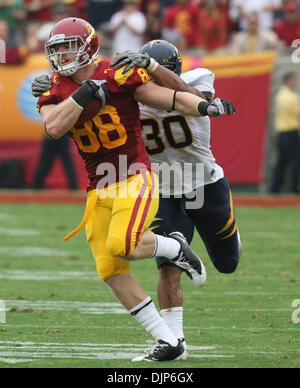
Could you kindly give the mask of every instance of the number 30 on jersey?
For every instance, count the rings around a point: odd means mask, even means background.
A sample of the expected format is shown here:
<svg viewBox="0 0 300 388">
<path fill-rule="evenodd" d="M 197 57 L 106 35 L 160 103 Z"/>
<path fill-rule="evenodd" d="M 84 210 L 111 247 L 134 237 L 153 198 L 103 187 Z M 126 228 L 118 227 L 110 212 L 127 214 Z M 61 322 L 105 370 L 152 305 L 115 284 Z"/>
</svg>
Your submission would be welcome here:
<svg viewBox="0 0 300 388">
<path fill-rule="evenodd" d="M 177 149 L 183 148 L 192 144 L 193 142 L 193 138 L 191 130 L 186 120 L 183 116 L 175 115 L 177 116 L 170 116 L 163 119 L 160 124 L 155 120 L 151 118 L 147 119 L 142 119 L 141 122 L 143 129 L 145 130 L 150 127 L 152 132 L 146 133 L 147 140 L 153 142 L 153 146 L 146 145 L 146 149 L 149 155 L 155 155 L 164 152 L 166 146 L 163 141 L 161 135 L 161 129 L 163 129 L 166 139 L 170 146 Z M 182 130 L 182 134 L 180 137 L 179 141 L 174 134 L 174 125 Z"/>
</svg>

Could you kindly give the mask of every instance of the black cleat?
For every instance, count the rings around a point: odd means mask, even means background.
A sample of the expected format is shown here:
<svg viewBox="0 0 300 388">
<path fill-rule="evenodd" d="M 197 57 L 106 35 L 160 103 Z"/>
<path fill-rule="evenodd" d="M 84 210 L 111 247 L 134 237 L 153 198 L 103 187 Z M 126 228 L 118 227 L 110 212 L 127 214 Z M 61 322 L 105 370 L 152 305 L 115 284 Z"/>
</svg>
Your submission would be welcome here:
<svg viewBox="0 0 300 388">
<path fill-rule="evenodd" d="M 179 242 L 181 246 L 181 248 L 178 256 L 170 261 L 176 266 L 183 270 L 197 287 L 203 286 L 206 281 L 206 271 L 204 265 L 198 256 L 190 247 L 182 233 L 178 232 L 173 232 L 169 234 L 169 238 L 173 238 Z"/>
<path fill-rule="evenodd" d="M 185 351 L 184 347 L 181 341 L 179 340 L 177 345 L 176 346 L 172 346 L 168 343 L 162 340 L 158 340 L 158 341 L 156 345 L 148 354 L 136 357 L 131 361 L 135 362 L 144 361 L 151 362 L 155 362 L 172 361 L 178 359 Z"/>
<path fill-rule="evenodd" d="M 188 356 L 187 347 L 186 343 L 185 338 L 180 338 L 179 340 L 183 345 L 184 349 L 184 353 L 183 353 L 175 360 L 185 360 L 183 361 L 187 360 Z"/>
</svg>

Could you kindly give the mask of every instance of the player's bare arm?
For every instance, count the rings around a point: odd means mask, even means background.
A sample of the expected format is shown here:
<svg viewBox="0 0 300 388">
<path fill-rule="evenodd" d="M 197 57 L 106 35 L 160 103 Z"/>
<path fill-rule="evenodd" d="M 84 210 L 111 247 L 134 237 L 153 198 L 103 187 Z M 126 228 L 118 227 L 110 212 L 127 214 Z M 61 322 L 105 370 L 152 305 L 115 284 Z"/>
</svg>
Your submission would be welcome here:
<svg viewBox="0 0 300 388">
<path fill-rule="evenodd" d="M 58 139 L 67 133 L 75 124 L 79 118 L 84 108 L 87 106 L 91 99 L 96 98 L 100 101 L 102 107 L 106 106 L 106 101 L 109 95 L 109 91 L 105 81 L 89 80 L 90 81 L 85 81 L 75 93 L 64 101 L 56 105 L 48 105 L 42 107 L 40 112 L 42 116 L 44 127 L 47 135 L 53 139 Z"/>
<path fill-rule="evenodd" d="M 160 65 L 151 73 L 152 80 L 153 78 L 157 84 L 164 87 L 175 90 L 184 92 L 188 92 L 200 97 L 205 100 L 207 100 L 206 96 L 197 89 L 190 86 L 181 78 L 177 74 L 166 68 Z"/>
<path fill-rule="evenodd" d="M 128 65 L 124 68 L 123 73 L 125 73 L 135 66 L 144 67 L 151 76 L 154 81 L 159 85 L 171 89 L 184 92 L 188 92 L 200 97 L 208 101 L 209 101 L 206 95 L 202 93 L 197 89 L 187 84 L 176 72 L 172 71 L 165 67 L 161 65 L 152 58 L 150 58 L 148 54 L 138 53 L 131 51 L 126 51 L 117 55 L 111 60 L 111 65 L 118 69 L 125 65 Z"/>
<path fill-rule="evenodd" d="M 135 92 L 135 99 L 144 104 L 160 110 L 176 110 L 184 114 L 192 116 L 207 116 L 216 117 L 233 114 L 235 113 L 235 108 L 232 103 L 222 99 L 217 98 L 210 103 L 207 102 L 207 99 L 203 98 L 191 93 L 185 92 L 178 92 L 164 87 L 158 85 L 151 81 L 150 81 L 138 87 Z M 44 76 L 43 78 L 39 77 L 34 80 L 32 86 L 32 91 L 34 96 L 37 97 L 51 88 L 51 81 Z M 59 138 L 69 130 L 72 129 L 74 117 L 70 117 L 70 122 L 68 122 L 67 118 L 61 122 L 56 121 L 57 125 L 54 131 L 54 138 Z M 48 122 L 46 122 L 47 128 L 48 130 Z M 52 116 L 55 118 L 55 112 Z M 96 81 L 100 83 L 104 81 Z M 48 132 L 52 137 L 51 132 Z"/>
<path fill-rule="evenodd" d="M 43 125 L 46 133 L 49 137 L 55 140 L 58 139 L 68 132 L 71 129 L 78 119 L 83 109 L 83 108 L 76 104 L 72 98 L 68 98 L 68 99 L 62 102 L 57 105 L 47 105 L 42 107 L 40 112 L 42 116 Z"/>
<path fill-rule="evenodd" d="M 195 116 L 196 117 L 209 115 L 210 116 L 215 117 L 228 114 L 227 115 L 235 113 L 235 109 L 232 103 L 222 99 L 216 99 L 211 103 L 209 103 L 204 99 L 193 94 L 185 92 L 176 92 L 173 90 L 156 85 L 154 82 L 150 81 L 136 88 L 134 97 L 138 101 L 144 104 L 160 110 L 175 110 L 180 112 L 185 115 Z"/>
<path fill-rule="evenodd" d="M 176 110 L 184 114 L 195 116 L 200 116 L 198 108 L 198 104 L 201 102 L 205 102 L 205 100 L 194 95 L 189 93 L 183 92 L 177 92 L 174 99 L 174 90 L 169 89 L 155 84 L 155 83 L 151 81 L 147 83 L 140 86 L 136 89 L 135 95 L 135 99 L 145 105 L 147 105 L 157 109 L 166 110 Z"/>
</svg>

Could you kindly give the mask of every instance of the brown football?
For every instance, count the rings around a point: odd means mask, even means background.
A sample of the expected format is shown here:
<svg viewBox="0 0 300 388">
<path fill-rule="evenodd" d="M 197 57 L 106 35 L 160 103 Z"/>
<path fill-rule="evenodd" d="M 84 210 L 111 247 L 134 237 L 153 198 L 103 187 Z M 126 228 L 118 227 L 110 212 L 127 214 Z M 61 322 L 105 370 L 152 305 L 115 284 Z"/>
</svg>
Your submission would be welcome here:
<svg viewBox="0 0 300 388">
<path fill-rule="evenodd" d="M 78 125 L 83 127 L 83 124 L 88 121 L 89 121 L 94 117 L 95 117 L 100 110 L 101 108 L 101 102 L 97 99 L 93 98 L 95 99 L 91 99 L 87 106 L 84 109 L 78 119 L 77 124 Z"/>
</svg>

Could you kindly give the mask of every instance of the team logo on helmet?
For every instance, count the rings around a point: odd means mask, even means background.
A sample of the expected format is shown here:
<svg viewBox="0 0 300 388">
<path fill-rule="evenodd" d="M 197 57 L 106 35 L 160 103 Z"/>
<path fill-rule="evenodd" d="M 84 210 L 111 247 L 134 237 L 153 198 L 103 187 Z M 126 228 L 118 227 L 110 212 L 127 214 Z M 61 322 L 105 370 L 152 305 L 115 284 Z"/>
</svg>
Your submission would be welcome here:
<svg viewBox="0 0 300 388">
<path fill-rule="evenodd" d="M 90 36 L 93 32 L 93 36 L 92 34 L 91 39 L 97 38 L 96 37 L 96 32 L 94 28 L 88 23 L 85 23 L 85 27 L 86 27 L 89 34 Z"/>
</svg>

